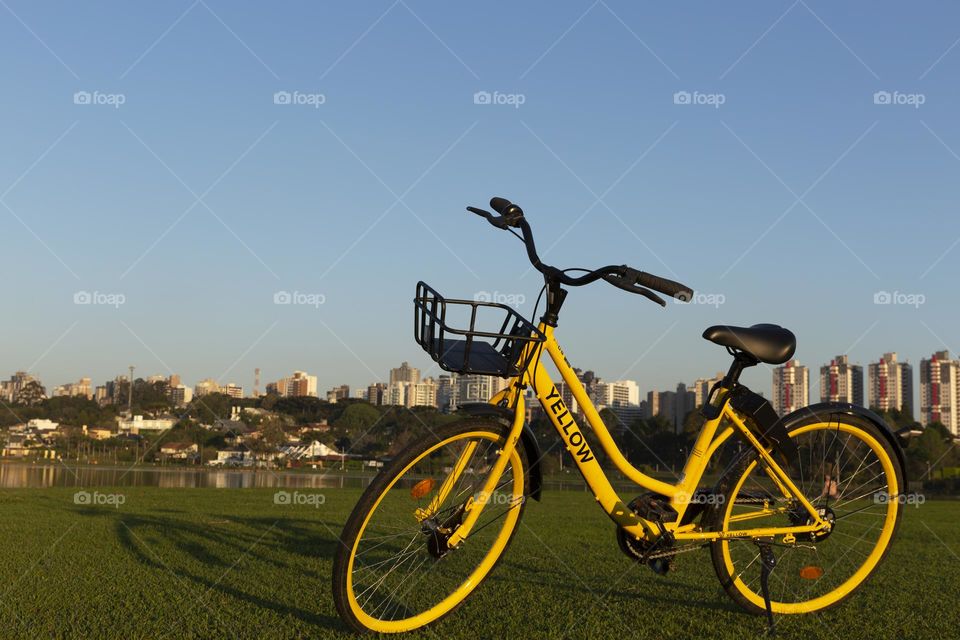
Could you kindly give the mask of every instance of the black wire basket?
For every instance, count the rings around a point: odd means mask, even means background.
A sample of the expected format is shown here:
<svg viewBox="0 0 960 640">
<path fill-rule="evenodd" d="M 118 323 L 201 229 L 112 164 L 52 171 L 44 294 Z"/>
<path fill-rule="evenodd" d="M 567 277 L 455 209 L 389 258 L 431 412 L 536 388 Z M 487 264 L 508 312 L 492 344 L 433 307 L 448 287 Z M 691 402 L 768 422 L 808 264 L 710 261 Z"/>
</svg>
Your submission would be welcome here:
<svg viewBox="0 0 960 640">
<path fill-rule="evenodd" d="M 525 349 L 529 344 L 545 341 L 545 336 L 540 330 L 509 306 L 495 302 L 444 298 L 422 281 L 417 283 L 415 306 L 415 339 L 442 369 L 456 373 L 514 377 L 527 368 L 537 349 Z M 492 330 L 483 330 L 484 326 Z"/>
</svg>

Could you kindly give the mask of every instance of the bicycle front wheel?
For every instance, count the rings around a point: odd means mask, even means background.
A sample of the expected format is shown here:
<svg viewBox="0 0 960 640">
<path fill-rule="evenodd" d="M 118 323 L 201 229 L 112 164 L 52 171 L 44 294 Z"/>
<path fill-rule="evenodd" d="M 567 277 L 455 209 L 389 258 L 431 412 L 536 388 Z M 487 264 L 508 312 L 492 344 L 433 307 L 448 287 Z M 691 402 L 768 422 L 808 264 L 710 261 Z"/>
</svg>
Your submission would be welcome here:
<svg viewBox="0 0 960 640">
<path fill-rule="evenodd" d="M 768 581 L 772 612 L 784 614 L 809 613 L 836 605 L 860 587 L 885 555 L 900 521 L 902 506 L 898 500 L 903 489 L 903 471 L 895 453 L 885 436 L 870 422 L 849 414 L 812 414 L 790 428 L 789 435 L 798 445 L 800 466 L 791 475 L 802 494 L 833 527 L 825 533 L 787 535 L 765 540 L 777 561 Z M 811 523 L 810 514 L 795 500 L 784 496 L 782 488 L 755 453 L 750 453 L 720 481 L 723 503 L 715 507 L 714 529 L 725 532 L 750 528 L 799 526 Z M 730 538 L 710 543 L 714 567 L 727 594 L 748 612 L 760 614 L 766 612 L 761 583 L 761 555 L 757 540 Z"/>
<path fill-rule="evenodd" d="M 457 529 L 475 503 L 505 443 L 510 427 L 495 421 L 469 419 L 440 428 L 427 442 L 414 443 L 389 463 L 365 491 L 345 526 L 334 562 L 333 593 L 339 615 L 357 632 L 397 633 L 413 630 L 434 622 L 461 604 L 491 572 L 507 547 L 519 523 L 525 500 L 525 453 L 520 442 L 509 457 L 506 468 L 469 535 L 453 549 L 445 541 Z"/>
</svg>

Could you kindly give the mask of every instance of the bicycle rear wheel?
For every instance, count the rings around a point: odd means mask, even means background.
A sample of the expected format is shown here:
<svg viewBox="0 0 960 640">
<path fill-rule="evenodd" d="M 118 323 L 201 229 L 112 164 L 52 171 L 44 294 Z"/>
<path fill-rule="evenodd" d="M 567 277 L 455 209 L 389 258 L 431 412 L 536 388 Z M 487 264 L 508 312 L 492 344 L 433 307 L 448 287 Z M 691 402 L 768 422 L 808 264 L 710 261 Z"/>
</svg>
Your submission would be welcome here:
<svg viewBox="0 0 960 640">
<path fill-rule="evenodd" d="M 339 615 L 356 631 L 390 633 L 409 631 L 434 622 L 460 605 L 492 571 L 516 531 L 524 506 L 526 455 L 518 442 L 497 485 L 468 537 L 455 548 L 448 548 L 446 541 L 472 507 L 505 443 L 510 428 L 500 422 L 470 419 L 443 427 L 426 442 L 414 443 L 397 456 L 368 486 L 344 527 L 334 564 L 333 593 Z"/>
<path fill-rule="evenodd" d="M 838 604 L 860 587 L 884 556 L 899 525 L 902 507 L 898 499 L 903 489 L 903 470 L 889 442 L 873 423 L 848 414 L 811 415 L 790 428 L 789 435 L 798 444 L 800 467 L 791 474 L 798 488 L 823 517 L 834 524 L 829 532 L 766 539 L 777 561 L 768 581 L 772 612 L 790 614 L 819 611 Z M 780 527 L 810 524 L 809 514 L 797 501 L 786 498 L 754 451 L 750 453 L 721 480 L 722 503 L 714 508 L 713 530 L 726 531 L 758 527 Z M 760 577 L 761 554 L 756 539 L 723 539 L 710 544 L 715 571 L 728 595 L 748 612 L 759 614 L 766 612 Z"/>
</svg>

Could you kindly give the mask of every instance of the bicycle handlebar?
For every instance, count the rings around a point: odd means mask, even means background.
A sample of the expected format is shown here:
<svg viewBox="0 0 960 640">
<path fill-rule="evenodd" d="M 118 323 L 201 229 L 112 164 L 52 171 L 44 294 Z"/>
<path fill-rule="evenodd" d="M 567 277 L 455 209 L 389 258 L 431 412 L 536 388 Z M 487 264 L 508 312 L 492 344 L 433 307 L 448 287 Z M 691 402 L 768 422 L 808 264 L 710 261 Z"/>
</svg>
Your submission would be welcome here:
<svg viewBox="0 0 960 640">
<path fill-rule="evenodd" d="M 622 265 L 611 265 L 599 268 L 577 277 L 569 276 L 560 269 L 543 263 L 537 253 L 531 227 L 525 218 L 522 209 L 505 198 L 495 197 L 490 200 L 490 207 L 501 215 L 495 216 L 485 210 L 467 206 L 467 210 L 487 219 L 490 224 L 500 229 L 519 228 L 531 264 L 543 274 L 569 286 L 582 286 L 602 279 L 623 290 L 644 296 L 664 307 L 666 302 L 649 289 L 652 289 L 683 302 L 690 302 L 694 291 L 689 287 L 678 282 L 657 276 Z"/>
</svg>

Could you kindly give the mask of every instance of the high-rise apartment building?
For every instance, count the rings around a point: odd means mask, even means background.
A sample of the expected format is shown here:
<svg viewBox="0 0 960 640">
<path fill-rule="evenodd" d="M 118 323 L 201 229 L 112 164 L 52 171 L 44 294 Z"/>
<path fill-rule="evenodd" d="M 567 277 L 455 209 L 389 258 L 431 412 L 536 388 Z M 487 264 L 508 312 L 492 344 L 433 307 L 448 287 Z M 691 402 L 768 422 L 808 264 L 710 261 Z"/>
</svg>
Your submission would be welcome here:
<svg viewBox="0 0 960 640">
<path fill-rule="evenodd" d="M 233 398 L 243 398 L 243 387 L 231 382 L 221 388 L 220 392 Z"/>
<path fill-rule="evenodd" d="M 437 405 L 440 410 L 445 412 L 454 410 L 458 402 L 458 386 L 456 373 L 439 375 L 437 381 Z"/>
<path fill-rule="evenodd" d="M 798 360 L 791 360 L 774 369 L 772 377 L 773 406 L 779 415 L 785 415 L 801 408 L 809 405 L 809 373 L 808 368 L 800 364 Z"/>
<path fill-rule="evenodd" d="M 863 370 L 862 366 L 849 363 L 848 355 L 838 355 L 828 364 L 820 367 L 820 401 L 825 402 L 837 402 L 848 403 L 864 407 L 864 393 Z"/>
<path fill-rule="evenodd" d="M 295 371 L 291 376 L 282 378 L 275 383 L 268 385 L 268 393 L 271 391 L 282 397 L 317 397 L 317 377 L 308 374 L 302 371 Z"/>
<path fill-rule="evenodd" d="M 687 388 L 694 393 L 694 406 L 699 407 L 706 403 L 712 388 L 717 384 L 723 380 L 724 376 L 723 372 L 718 372 L 714 377 L 707 379 L 703 378 L 699 378 Z"/>
<path fill-rule="evenodd" d="M 52 396 L 83 397 L 89 399 L 93 398 L 94 391 L 92 386 L 91 379 L 85 377 L 74 383 L 69 383 L 55 387 Z"/>
<path fill-rule="evenodd" d="M 24 387 L 32 382 L 41 382 L 29 373 L 22 371 L 18 371 L 9 378 L 11 379 L 0 382 L 0 396 L 6 402 L 10 403 L 14 402 L 18 394 Z"/>
<path fill-rule="evenodd" d="M 333 403 L 350 398 L 350 386 L 345 384 L 333 388 L 326 393 L 326 400 L 331 403 Z"/>
<path fill-rule="evenodd" d="M 486 402 L 494 395 L 506 387 L 507 381 L 506 379 L 494 376 L 476 375 L 457 375 L 458 389 L 458 404 L 462 405 L 471 403 Z"/>
<path fill-rule="evenodd" d="M 638 406 L 640 402 L 640 395 L 638 383 L 630 379 L 611 382 L 594 381 L 590 387 L 590 394 L 591 400 L 597 407 L 628 406 Z"/>
<path fill-rule="evenodd" d="M 366 398 L 369 403 L 375 405 L 380 405 L 384 404 L 383 397 L 385 386 L 383 383 L 372 383 L 367 387 Z"/>
<path fill-rule="evenodd" d="M 685 383 L 678 383 L 675 391 L 665 391 L 661 392 L 655 391 L 648 392 L 646 406 L 650 416 L 661 416 L 670 422 L 676 433 L 681 430 L 688 414 L 695 409 L 695 392 L 687 389 Z"/>
<path fill-rule="evenodd" d="M 881 411 L 898 410 L 908 415 L 913 416 L 913 387 L 912 368 L 910 364 L 898 361 L 896 352 L 884 353 L 880 361 L 868 364 L 869 392 L 869 407 Z"/>
<path fill-rule="evenodd" d="M 406 383 L 407 389 L 405 403 L 406 407 L 424 406 L 433 407 L 437 407 L 437 399 L 438 387 L 437 383 L 431 376 L 416 383 Z"/>
<path fill-rule="evenodd" d="M 183 407 L 189 404 L 193 398 L 193 389 L 181 384 L 169 389 L 170 397 L 174 405 L 178 407 Z"/>
<path fill-rule="evenodd" d="M 920 360 L 920 422 L 925 426 L 935 422 L 941 423 L 955 436 L 960 435 L 960 379 L 960 361 L 950 358 L 948 350 L 934 353 L 929 359 Z"/>
<path fill-rule="evenodd" d="M 219 383 L 215 380 L 211 378 L 207 378 L 197 383 L 194 388 L 194 395 L 197 397 L 201 397 L 205 395 L 216 393 L 220 393 L 221 389 Z"/>
<path fill-rule="evenodd" d="M 403 362 L 400 367 L 396 368 L 390 370 L 389 383 L 418 383 L 420 380 L 420 372 L 419 368 L 411 367 L 407 362 Z"/>
</svg>

